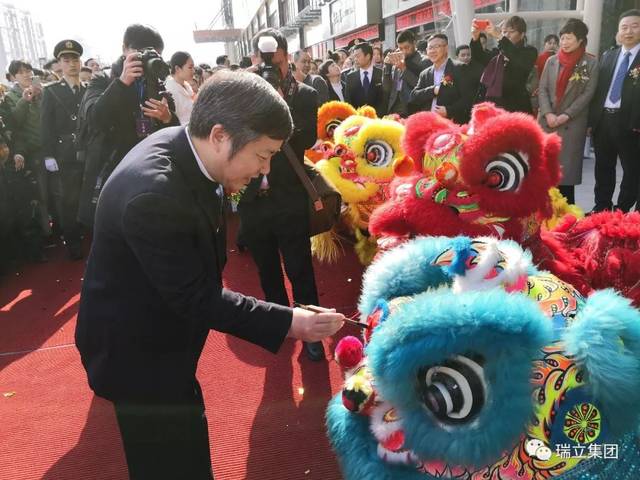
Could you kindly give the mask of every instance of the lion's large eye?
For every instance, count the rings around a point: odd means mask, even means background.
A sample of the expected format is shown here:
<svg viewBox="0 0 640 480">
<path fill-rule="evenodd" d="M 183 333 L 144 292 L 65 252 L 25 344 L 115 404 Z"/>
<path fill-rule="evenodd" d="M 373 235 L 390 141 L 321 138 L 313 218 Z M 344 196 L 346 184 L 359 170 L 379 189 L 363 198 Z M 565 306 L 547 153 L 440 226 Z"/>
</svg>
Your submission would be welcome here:
<svg viewBox="0 0 640 480">
<path fill-rule="evenodd" d="M 418 375 L 418 381 L 423 401 L 427 409 L 440 421 L 450 424 L 458 424 L 470 422 L 481 410 L 486 400 L 486 385 L 484 377 L 483 359 L 477 355 L 463 356 L 459 355 L 449 359 L 441 364 L 421 369 Z"/>
<path fill-rule="evenodd" d="M 333 137 L 335 129 L 341 124 L 341 120 L 337 119 L 336 119 L 329 121 L 325 126 L 325 130 L 326 134 L 330 137 Z"/>
<path fill-rule="evenodd" d="M 390 164 L 393 158 L 393 148 L 387 143 L 380 140 L 368 142 L 365 148 L 365 157 L 369 165 L 377 167 L 384 167 Z"/>
<path fill-rule="evenodd" d="M 525 178 L 529 170 L 528 155 L 522 152 L 513 151 L 500 154 L 492 159 L 488 164 L 485 170 L 488 175 L 486 182 L 489 187 L 497 189 L 500 191 L 517 191 Z"/>
</svg>

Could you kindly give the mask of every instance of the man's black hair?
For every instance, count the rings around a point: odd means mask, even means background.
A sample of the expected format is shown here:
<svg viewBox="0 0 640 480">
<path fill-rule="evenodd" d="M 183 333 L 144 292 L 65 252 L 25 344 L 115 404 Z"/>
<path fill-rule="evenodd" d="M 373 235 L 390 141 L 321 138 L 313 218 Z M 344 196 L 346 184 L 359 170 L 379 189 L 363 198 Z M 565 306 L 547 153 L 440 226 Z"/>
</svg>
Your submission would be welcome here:
<svg viewBox="0 0 640 480">
<path fill-rule="evenodd" d="M 92 69 L 88 67 L 83 66 L 82 68 L 81 66 L 80 72 L 84 72 L 93 73 Z"/>
<path fill-rule="evenodd" d="M 640 9 L 632 9 L 624 12 L 620 15 L 619 20 L 620 21 L 624 18 L 633 16 L 637 16 L 640 17 Z"/>
<path fill-rule="evenodd" d="M 211 68 L 212 67 L 208 64 L 206 63 L 202 63 L 197 66 L 203 70 L 210 70 Z"/>
<path fill-rule="evenodd" d="M 416 44 L 416 50 L 420 52 L 425 52 L 428 44 L 427 40 L 423 39 L 420 39 Z"/>
<path fill-rule="evenodd" d="M 228 55 L 221 55 L 216 58 L 216 64 L 225 66 L 225 62 L 227 61 L 228 57 Z"/>
<path fill-rule="evenodd" d="M 164 50 L 164 43 L 162 38 L 158 31 L 151 27 L 139 24 L 132 24 L 126 30 L 123 39 L 123 43 L 126 49 L 127 48 L 139 50 L 147 47 L 151 47 L 159 51 Z"/>
<path fill-rule="evenodd" d="M 415 43 L 416 41 L 416 37 L 414 33 L 410 30 L 405 30 L 401 32 L 397 36 L 396 40 L 396 44 L 405 43 Z"/>
<path fill-rule="evenodd" d="M 43 69 L 48 70 L 52 70 L 52 67 L 54 63 L 58 63 L 58 60 L 56 59 L 52 59 L 48 61 L 43 65 Z"/>
<path fill-rule="evenodd" d="M 461 50 L 468 49 L 470 49 L 470 46 L 465 44 L 463 44 L 456 47 L 456 56 L 458 56 Z"/>
<path fill-rule="evenodd" d="M 558 35 L 554 34 L 550 34 L 546 36 L 545 35 L 543 43 L 545 44 L 552 39 L 556 41 L 556 43 L 559 43 L 559 39 Z"/>
<path fill-rule="evenodd" d="M 267 28 L 260 31 L 253 37 L 252 41 L 252 45 L 254 53 L 258 54 L 259 50 L 258 46 L 259 38 L 265 36 L 270 36 L 276 39 L 278 48 L 282 49 L 286 53 L 288 53 L 288 43 L 285 36 L 278 30 L 271 28 Z"/>
<path fill-rule="evenodd" d="M 311 55 L 305 50 L 299 50 L 295 52 L 293 56 L 293 60 L 294 62 L 298 62 L 303 54 L 306 54 L 310 56 L 311 58 Z"/>
<path fill-rule="evenodd" d="M 171 74 L 175 74 L 177 67 L 182 68 L 191 57 L 191 56 L 188 52 L 180 51 L 176 51 L 172 56 L 170 60 Z"/>
<path fill-rule="evenodd" d="M 84 67 L 85 66 L 87 67 L 90 61 L 95 60 L 93 57 L 88 58 L 84 63 Z"/>
<path fill-rule="evenodd" d="M 480 32 L 479 37 L 480 38 L 485 38 L 483 39 L 488 40 L 488 38 L 485 32 Z"/>
<path fill-rule="evenodd" d="M 432 35 L 428 38 L 428 42 L 430 42 L 435 39 L 441 39 L 445 41 L 448 45 L 448 38 L 446 34 L 441 33 L 437 33 Z"/>
<path fill-rule="evenodd" d="M 30 71 L 33 71 L 33 68 L 31 64 L 24 60 L 14 60 L 9 64 L 8 71 L 9 75 L 14 76 L 23 68 Z"/>
<path fill-rule="evenodd" d="M 360 49 L 365 56 L 368 55 L 372 57 L 373 55 L 373 50 L 372 46 L 368 43 L 364 42 L 366 43 L 358 43 L 360 44 L 354 46 L 352 50 L 354 51 Z"/>
<path fill-rule="evenodd" d="M 246 56 L 243 56 L 239 64 L 240 68 L 248 68 L 252 66 L 252 62 L 250 57 Z"/>
<path fill-rule="evenodd" d="M 205 139 L 209 137 L 212 128 L 217 124 L 221 124 L 232 139 L 232 156 L 249 143 L 265 135 L 271 139 L 280 140 L 287 140 L 293 131 L 293 122 L 287 104 L 272 86 L 257 74 L 241 71 L 232 72 L 223 68 L 204 83 L 200 90 L 191 115 L 189 126 L 190 133 L 198 138 Z"/>
</svg>

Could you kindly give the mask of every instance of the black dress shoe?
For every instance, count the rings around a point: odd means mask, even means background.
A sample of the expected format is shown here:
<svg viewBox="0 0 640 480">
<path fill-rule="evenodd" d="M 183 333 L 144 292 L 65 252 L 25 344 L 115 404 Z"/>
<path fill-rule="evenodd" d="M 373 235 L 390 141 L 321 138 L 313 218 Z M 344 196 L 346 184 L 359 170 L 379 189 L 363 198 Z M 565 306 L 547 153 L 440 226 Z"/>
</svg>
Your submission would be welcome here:
<svg viewBox="0 0 640 480">
<path fill-rule="evenodd" d="M 306 353 L 307 357 L 312 361 L 320 361 L 324 359 L 325 355 L 324 348 L 322 342 L 314 342 L 312 343 L 304 342 L 303 348 Z"/>
<path fill-rule="evenodd" d="M 603 212 L 604 211 L 613 211 L 614 209 L 614 207 L 594 207 L 593 209 L 585 214 L 585 216 L 589 216 L 594 214 Z"/>
</svg>

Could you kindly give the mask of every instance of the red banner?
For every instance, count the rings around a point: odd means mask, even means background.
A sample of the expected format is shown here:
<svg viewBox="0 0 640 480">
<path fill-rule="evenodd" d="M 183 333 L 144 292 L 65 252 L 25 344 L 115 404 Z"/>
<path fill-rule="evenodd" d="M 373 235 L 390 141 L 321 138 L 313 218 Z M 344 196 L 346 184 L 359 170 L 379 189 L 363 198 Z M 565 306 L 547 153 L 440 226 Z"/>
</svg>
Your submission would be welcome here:
<svg viewBox="0 0 640 480">
<path fill-rule="evenodd" d="M 421 25 L 431 23 L 434 21 L 434 13 L 433 8 L 431 5 L 419 8 L 410 12 L 401 14 L 396 16 L 396 30 L 399 31 Z"/>
<path fill-rule="evenodd" d="M 345 47 L 353 40 L 357 38 L 361 38 L 365 40 L 373 40 L 379 38 L 380 33 L 379 24 L 374 24 L 359 30 L 357 30 L 346 35 L 335 39 L 335 49 Z"/>
<path fill-rule="evenodd" d="M 481 8 L 492 5 L 503 3 L 502 0 L 474 0 L 474 6 L 476 9 Z"/>
</svg>

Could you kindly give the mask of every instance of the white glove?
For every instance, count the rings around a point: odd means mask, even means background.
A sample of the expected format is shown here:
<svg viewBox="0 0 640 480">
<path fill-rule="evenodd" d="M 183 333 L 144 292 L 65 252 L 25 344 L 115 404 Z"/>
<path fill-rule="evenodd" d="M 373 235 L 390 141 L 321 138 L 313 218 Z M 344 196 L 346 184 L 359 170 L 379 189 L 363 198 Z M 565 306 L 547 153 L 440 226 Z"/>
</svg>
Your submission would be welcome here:
<svg viewBox="0 0 640 480">
<path fill-rule="evenodd" d="M 48 157 L 44 159 L 45 163 L 45 167 L 47 171 L 51 172 L 55 172 L 59 171 L 59 168 L 56 160 L 52 157 Z"/>
</svg>

